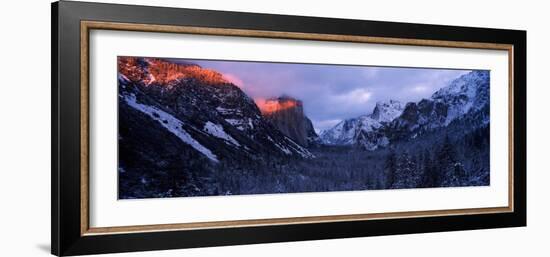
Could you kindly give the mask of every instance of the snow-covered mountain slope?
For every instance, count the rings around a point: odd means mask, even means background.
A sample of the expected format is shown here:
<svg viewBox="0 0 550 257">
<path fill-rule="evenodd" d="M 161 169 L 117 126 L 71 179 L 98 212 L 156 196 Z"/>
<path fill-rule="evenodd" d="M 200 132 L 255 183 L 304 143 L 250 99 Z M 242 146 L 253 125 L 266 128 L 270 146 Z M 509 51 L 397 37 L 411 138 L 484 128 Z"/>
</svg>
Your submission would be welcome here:
<svg viewBox="0 0 550 257">
<path fill-rule="evenodd" d="M 441 89 L 434 93 L 431 98 L 435 101 L 445 103 L 447 106 L 447 113 L 445 123 L 447 125 L 458 117 L 467 113 L 472 109 L 475 111 L 480 110 L 484 106 L 489 104 L 489 84 L 490 80 L 489 75 L 489 71 L 473 71 L 458 78 L 452 81 L 448 86 Z"/>
<path fill-rule="evenodd" d="M 489 71 L 472 71 L 454 80 L 448 85 L 435 92 L 430 99 L 423 99 L 418 102 L 410 102 L 403 106 L 400 102 L 392 100 L 378 103 L 371 114 L 345 120 L 339 123 L 332 128 L 323 132 L 320 137 L 324 144 L 335 145 L 357 145 L 369 150 L 373 150 L 379 147 L 388 145 L 391 141 L 406 138 L 412 138 L 435 129 L 447 126 L 456 120 L 475 116 L 478 123 L 484 125 L 489 122 L 488 110 L 489 106 Z"/>
<path fill-rule="evenodd" d="M 321 139 L 324 144 L 335 145 L 341 145 L 352 144 L 355 136 L 357 125 L 358 122 L 356 118 L 351 118 L 353 119 L 348 119 L 340 122 L 330 129 L 326 130 L 321 133 Z"/>
<path fill-rule="evenodd" d="M 489 105 L 489 71 L 474 71 L 465 74 L 454 80 L 448 85 L 435 92 L 430 99 L 424 99 L 416 103 L 408 103 L 405 107 L 403 114 L 394 120 L 389 127 L 393 128 L 399 134 L 407 134 L 411 132 L 418 133 L 422 133 L 436 128 L 448 126 L 452 122 L 465 116 L 488 109 Z M 479 121 L 485 124 L 489 122 L 488 112 L 486 116 Z"/>
<path fill-rule="evenodd" d="M 183 143 L 187 144 L 204 155 L 209 159 L 215 162 L 218 162 L 217 156 L 214 154 L 207 148 L 202 145 L 191 136 L 184 128 L 184 124 L 179 120 L 173 116 L 166 112 L 153 106 L 145 105 L 137 102 L 135 95 L 131 94 L 123 97 L 124 102 L 129 106 L 145 114 L 151 118 L 156 121 L 170 132 L 179 138 L 180 138 Z"/>
<path fill-rule="evenodd" d="M 193 64 L 177 64 L 157 59 L 126 57 L 119 57 L 119 108 L 134 110 L 125 112 L 125 115 L 140 116 L 144 117 L 123 117 L 119 119 L 119 125 L 125 133 L 119 135 L 121 141 L 142 142 L 145 146 L 154 141 L 161 145 L 171 138 L 159 137 L 167 132 L 180 139 L 179 143 L 190 147 L 202 156 L 214 163 L 221 162 L 234 162 L 256 160 L 266 158 L 310 158 L 314 156 L 307 150 L 282 133 L 262 116 L 254 101 L 236 86 L 224 80 L 221 74 L 205 69 Z M 148 127 L 132 122 L 136 120 L 147 120 L 154 121 L 161 126 Z M 126 132 L 139 130 L 152 136 L 133 140 L 134 134 Z M 163 151 L 147 153 L 147 159 L 162 159 Z M 132 162 L 122 156 L 121 162 Z M 144 151 L 138 147 L 131 151 Z M 162 133 L 157 130 L 166 129 Z"/>
</svg>

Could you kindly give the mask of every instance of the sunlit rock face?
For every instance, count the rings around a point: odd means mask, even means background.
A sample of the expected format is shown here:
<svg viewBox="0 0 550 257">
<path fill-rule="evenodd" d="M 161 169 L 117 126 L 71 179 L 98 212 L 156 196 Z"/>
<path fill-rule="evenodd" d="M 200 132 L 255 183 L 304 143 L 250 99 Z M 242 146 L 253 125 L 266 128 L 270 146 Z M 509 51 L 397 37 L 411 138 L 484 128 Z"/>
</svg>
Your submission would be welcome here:
<svg viewBox="0 0 550 257">
<path fill-rule="evenodd" d="M 312 123 L 305 115 L 303 109 L 302 101 L 286 96 L 282 96 L 277 98 L 263 99 L 257 99 L 256 102 L 263 116 L 271 122 L 284 134 L 299 144 L 307 147 L 319 139 L 314 129 Z"/>
<path fill-rule="evenodd" d="M 153 84 L 166 85 L 170 85 L 175 81 L 187 78 L 195 79 L 203 83 L 212 85 L 229 83 L 224 79 L 222 74 L 213 70 L 203 68 L 198 65 L 190 63 L 175 63 L 155 58 L 127 57 L 118 57 L 118 71 L 132 82 L 141 82 L 147 85 Z"/>
</svg>

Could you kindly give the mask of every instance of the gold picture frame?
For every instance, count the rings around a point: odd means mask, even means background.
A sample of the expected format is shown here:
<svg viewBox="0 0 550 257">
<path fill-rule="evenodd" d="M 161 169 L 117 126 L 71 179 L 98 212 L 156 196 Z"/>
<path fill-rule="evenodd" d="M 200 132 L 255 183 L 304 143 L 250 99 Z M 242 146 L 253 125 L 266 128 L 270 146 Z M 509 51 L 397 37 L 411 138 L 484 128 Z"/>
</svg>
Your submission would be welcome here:
<svg viewBox="0 0 550 257">
<path fill-rule="evenodd" d="M 152 232 L 176 230 L 206 229 L 237 227 L 280 225 L 369 220 L 378 219 L 401 218 L 497 213 L 514 212 L 513 193 L 513 123 L 513 45 L 507 44 L 430 40 L 360 36 L 271 31 L 213 28 L 144 24 L 89 21 L 81 21 L 81 145 L 81 236 L 91 235 L 121 233 Z M 439 210 L 398 212 L 363 214 L 298 217 L 247 220 L 219 221 L 167 224 L 109 227 L 89 227 L 89 191 L 88 187 L 89 161 L 88 151 L 89 131 L 88 119 L 89 101 L 88 89 L 89 73 L 88 65 L 89 61 L 89 36 L 90 30 L 114 30 L 144 32 L 179 33 L 188 34 L 246 37 L 309 40 L 381 44 L 404 45 L 480 49 L 507 50 L 509 58 L 509 76 L 508 80 L 509 100 L 509 159 L 508 207 L 495 207 Z"/>
</svg>

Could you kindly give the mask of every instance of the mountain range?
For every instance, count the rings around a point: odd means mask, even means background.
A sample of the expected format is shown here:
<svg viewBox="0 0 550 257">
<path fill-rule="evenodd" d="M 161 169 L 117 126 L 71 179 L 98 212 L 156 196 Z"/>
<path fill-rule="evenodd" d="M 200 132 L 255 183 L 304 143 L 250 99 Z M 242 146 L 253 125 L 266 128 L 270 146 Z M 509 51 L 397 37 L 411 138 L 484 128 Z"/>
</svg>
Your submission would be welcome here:
<svg viewBox="0 0 550 257">
<path fill-rule="evenodd" d="M 181 141 L 185 147 L 194 149 L 200 156 L 214 162 L 218 162 L 222 159 L 231 160 L 242 160 L 259 158 L 265 155 L 300 158 L 309 158 L 314 157 L 307 149 L 284 134 L 265 118 L 253 100 L 244 93 L 240 88 L 225 80 L 220 73 L 192 64 L 176 64 L 153 58 L 118 57 L 119 73 L 119 108 L 121 112 L 119 124 L 121 146 L 126 144 L 125 140 L 133 140 L 134 134 L 125 132 L 141 130 L 161 135 L 172 134 L 168 136 L 141 137 L 135 140 L 143 144 L 148 140 L 156 140 L 150 144 L 164 144 L 159 141 Z M 148 157 L 149 152 L 141 147 L 132 154 L 142 155 L 140 159 L 153 159 L 158 156 L 157 152 Z M 156 125 L 145 128 L 140 121 L 144 120 Z"/>
<path fill-rule="evenodd" d="M 224 79 L 221 73 L 190 63 L 174 63 L 157 58 L 119 57 L 118 61 L 119 73 L 119 102 L 122 108 L 129 108 L 133 111 L 157 121 L 161 126 L 212 161 L 217 162 L 220 156 L 231 156 L 242 152 L 248 157 L 269 154 L 307 158 L 314 157 L 306 148 L 318 144 L 360 146 L 367 150 L 374 150 L 386 146 L 395 140 L 413 138 L 434 129 L 447 126 L 453 121 L 478 112 L 488 111 L 489 99 L 488 93 L 489 79 L 489 71 L 473 71 L 454 80 L 448 85 L 435 92 L 430 98 L 404 104 L 395 100 L 376 103 L 372 113 L 344 120 L 319 135 L 315 132 L 311 120 L 304 114 L 302 101 L 288 96 L 284 96 L 257 101 L 250 98 L 238 87 Z M 481 119 L 484 124 L 489 122 L 488 113 Z"/>
<path fill-rule="evenodd" d="M 439 128 L 446 127 L 456 120 L 464 119 L 470 116 L 476 116 L 477 121 L 484 125 L 489 124 L 489 71 L 473 71 L 459 77 L 446 86 L 438 90 L 428 99 L 423 99 L 418 102 L 411 102 L 404 104 L 394 100 L 377 103 L 372 113 L 354 118 L 343 120 L 332 128 L 321 133 L 320 138 L 323 143 L 330 145 L 352 145 L 362 147 L 367 150 L 374 150 L 388 145 L 393 141 L 411 139 Z"/>
</svg>

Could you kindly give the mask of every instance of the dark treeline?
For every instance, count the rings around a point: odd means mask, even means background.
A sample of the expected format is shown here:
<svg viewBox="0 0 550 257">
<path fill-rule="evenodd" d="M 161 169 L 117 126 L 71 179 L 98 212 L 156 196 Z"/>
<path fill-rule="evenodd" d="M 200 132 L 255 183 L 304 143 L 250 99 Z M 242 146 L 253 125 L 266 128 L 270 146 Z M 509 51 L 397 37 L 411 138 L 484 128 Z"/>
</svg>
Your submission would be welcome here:
<svg viewBox="0 0 550 257">
<path fill-rule="evenodd" d="M 321 146 L 310 149 L 317 157 L 309 160 L 264 158 L 253 161 L 243 160 L 230 160 L 212 164 L 199 160 L 191 150 L 189 156 L 181 155 L 181 151 L 186 152 L 186 149 L 177 149 L 177 156 L 167 156 L 166 159 L 181 158 L 185 160 L 172 168 L 168 162 L 164 168 L 155 168 L 155 173 L 145 167 L 144 172 L 120 173 L 124 178 L 120 190 L 120 198 L 140 198 L 248 194 L 340 191 L 360 190 L 447 187 L 489 185 L 489 125 L 460 134 L 448 134 L 449 130 L 443 130 L 394 144 L 390 147 L 373 151 L 367 151 L 351 146 Z"/>
</svg>

